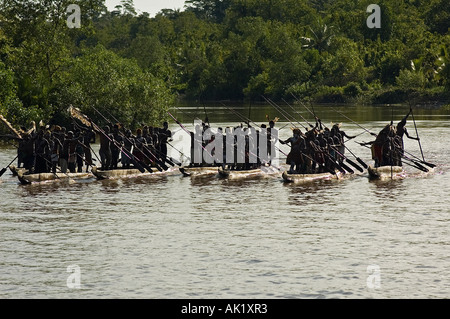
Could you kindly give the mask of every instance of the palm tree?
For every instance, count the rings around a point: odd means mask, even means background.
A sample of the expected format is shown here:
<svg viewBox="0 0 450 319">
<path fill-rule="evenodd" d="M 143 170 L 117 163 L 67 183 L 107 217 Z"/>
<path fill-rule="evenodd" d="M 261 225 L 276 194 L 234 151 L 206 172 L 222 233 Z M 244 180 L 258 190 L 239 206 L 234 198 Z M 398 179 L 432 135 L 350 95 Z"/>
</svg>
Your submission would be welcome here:
<svg viewBox="0 0 450 319">
<path fill-rule="evenodd" d="M 310 25 L 308 32 L 309 37 L 301 37 L 304 43 L 302 47 L 310 49 L 314 48 L 321 52 L 327 49 L 331 44 L 332 40 L 335 36 L 332 26 L 330 27 L 318 20 L 316 25 L 312 27 Z"/>
</svg>

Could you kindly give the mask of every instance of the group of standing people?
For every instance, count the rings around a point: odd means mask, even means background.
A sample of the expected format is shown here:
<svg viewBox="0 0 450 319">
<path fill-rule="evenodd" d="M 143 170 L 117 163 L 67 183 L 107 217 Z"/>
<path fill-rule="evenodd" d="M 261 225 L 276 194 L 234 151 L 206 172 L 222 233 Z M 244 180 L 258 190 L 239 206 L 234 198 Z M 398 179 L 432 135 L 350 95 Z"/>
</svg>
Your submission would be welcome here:
<svg viewBox="0 0 450 319">
<path fill-rule="evenodd" d="M 55 125 L 51 127 L 42 125 L 38 129 L 32 121 L 33 128 L 27 130 L 22 127 L 20 137 L 14 137 L 18 142 L 18 168 L 24 167 L 29 173 L 83 172 L 84 165 L 87 173 L 94 164 L 93 153 L 100 162 L 102 170 L 118 169 L 120 163 L 122 168 L 129 168 L 143 163 L 152 166 L 167 160 L 167 145 L 172 139 L 172 133 L 168 127 L 168 123 L 164 122 L 162 128 L 143 125 L 143 128 L 138 128 L 135 133 L 119 124 L 101 128 L 90 122 L 91 126 L 81 125 L 74 121 L 71 130 Z M 267 127 L 264 123 L 256 131 L 247 123 L 248 127 L 244 128 L 242 124 L 234 128 L 227 127 L 224 132 L 221 127 L 205 141 L 204 134 L 210 127 L 204 123 L 195 127 L 195 132 L 189 132 L 191 136 L 191 166 L 221 165 L 230 169 L 253 169 L 265 164 L 270 164 L 271 158 L 278 136 L 272 137 L 275 121 L 270 121 Z M 292 128 L 293 136 L 284 141 L 280 140 L 280 144 L 288 144 L 291 148 L 285 163 L 290 165 L 289 174 L 311 174 L 335 171 L 344 160 L 346 148 L 344 138 L 352 139 L 356 136 L 349 136 L 341 129 L 341 124 L 334 124 L 330 130 L 316 116 L 316 124 L 303 132 L 298 128 Z M 375 167 L 386 166 L 401 166 L 404 155 L 403 137 L 419 140 L 419 138 L 410 136 L 405 126 L 408 118 L 412 112 L 411 108 L 409 112 L 395 127 L 392 121 L 377 134 L 375 141 L 360 144 L 364 146 L 371 145 L 372 157 L 375 162 Z M 208 150 L 212 158 L 218 150 L 208 145 L 217 138 L 223 138 L 223 160 L 207 164 L 203 157 L 203 150 Z M 228 135 L 238 128 L 244 131 L 245 149 L 238 148 L 238 137 L 234 135 L 233 142 L 234 157 L 231 161 L 227 154 L 229 140 Z M 267 144 L 267 157 L 263 160 L 260 153 L 262 132 L 266 135 L 265 140 Z M 91 144 L 96 143 L 96 134 L 100 140 L 99 159 L 92 149 Z M 257 133 L 249 135 L 248 130 Z M 194 148 L 199 145 L 202 149 Z M 200 157 L 200 161 L 194 160 Z"/>
<path fill-rule="evenodd" d="M 293 128 L 293 136 L 284 141 L 280 141 L 281 144 L 290 144 L 291 150 L 286 159 L 286 164 L 290 165 L 289 174 L 309 174 L 322 173 L 328 171 L 334 171 L 336 168 L 336 164 L 342 164 L 345 152 L 344 137 L 350 139 L 354 138 L 354 136 L 348 136 L 345 132 L 340 129 L 341 124 L 334 124 L 331 129 L 324 127 L 320 119 L 316 119 L 316 125 L 304 133 L 298 128 Z"/>
<path fill-rule="evenodd" d="M 168 127 L 168 123 L 164 122 L 162 128 L 147 126 L 143 126 L 143 128 L 138 128 L 135 135 L 130 130 L 119 124 L 115 124 L 111 129 L 108 125 L 101 129 L 97 128 L 96 130 L 99 134 L 100 138 L 100 148 L 99 152 L 101 163 L 101 170 L 117 169 L 120 162 L 123 168 L 130 168 L 134 162 L 143 163 L 150 166 L 158 162 L 165 162 L 168 150 L 167 145 L 172 139 L 172 133 Z"/>
<path fill-rule="evenodd" d="M 126 130 L 118 124 L 114 125 L 111 129 L 108 125 L 101 129 L 94 125 L 88 126 L 78 124 L 74 122 L 71 130 L 55 125 L 51 127 L 41 125 L 38 129 L 32 121 L 32 128 L 28 130 L 23 129 L 20 137 L 14 137 L 18 142 L 18 168 L 25 168 L 30 174 L 49 173 L 82 173 L 84 168 L 87 173 L 96 160 L 92 157 L 93 153 L 100 162 L 102 170 L 118 169 L 121 162 L 123 168 L 130 168 L 133 163 L 141 161 L 151 166 L 156 160 L 164 161 L 167 156 L 167 143 L 171 141 L 172 134 L 168 127 L 168 122 L 164 123 L 162 128 L 146 126 L 142 129 L 137 129 L 136 135 L 131 134 L 131 130 Z M 96 142 L 97 134 L 99 138 L 100 148 L 99 152 L 100 158 L 94 153 L 91 145 Z"/>
<path fill-rule="evenodd" d="M 223 127 L 218 127 L 216 132 L 210 135 L 210 138 L 205 138 L 205 131 L 209 130 L 210 126 L 204 122 L 200 125 L 195 125 L 195 132 L 190 132 L 191 140 L 191 166 L 195 167 L 206 166 L 221 166 L 224 168 L 235 170 L 254 169 L 262 165 L 271 163 L 271 158 L 275 141 L 272 134 L 275 125 L 275 121 L 270 121 L 268 126 L 263 124 L 257 129 L 252 128 L 248 122 L 245 128 L 242 123 L 238 126 L 234 127 L 226 127 L 224 131 Z M 266 146 L 264 150 L 267 154 L 262 154 L 263 150 L 261 143 L 265 140 Z M 223 157 L 218 156 L 218 145 L 222 146 L 221 153 Z M 211 146 L 217 139 L 222 139 L 222 144 L 216 143 Z M 212 158 L 208 161 L 206 160 L 204 154 Z M 228 154 L 230 150 L 234 153 L 232 155 Z M 265 134 L 264 140 L 260 137 Z M 239 140 L 241 135 L 243 140 Z M 240 133 L 236 133 L 238 129 Z"/>
<path fill-rule="evenodd" d="M 411 139 L 419 140 L 419 137 L 414 137 L 410 136 L 405 126 L 408 118 L 412 112 L 411 108 L 407 115 L 395 126 L 394 126 L 392 121 L 381 130 L 374 141 L 366 143 L 361 143 L 362 146 L 371 145 L 372 158 L 375 163 L 375 167 L 388 166 L 402 166 L 402 159 L 404 156 L 404 143 L 403 138 L 405 136 Z"/>
<path fill-rule="evenodd" d="M 84 164 L 87 163 L 86 171 L 89 165 L 93 165 L 91 147 L 91 143 L 95 143 L 95 134 L 92 129 L 73 126 L 73 130 L 68 131 L 65 127 L 61 127 L 57 125 L 51 127 L 42 125 L 37 130 L 33 122 L 33 127 L 27 131 L 23 131 L 20 138 L 15 138 L 18 142 L 18 168 L 24 167 L 30 173 L 55 173 L 58 171 L 65 173 L 69 172 L 73 173 L 77 172 L 82 173 Z"/>
<path fill-rule="evenodd" d="M 341 124 L 334 124 L 331 129 L 324 127 L 319 119 L 316 118 L 316 126 L 303 134 L 298 128 L 293 129 L 293 136 L 284 141 L 279 141 L 283 144 L 290 144 L 291 150 L 287 157 L 286 164 L 290 165 L 289 173 L 294 174 L 308 174 L 321 173 L 327 171 L 334 171 L 342 165 L 345 158 L 345 152 L 346 148 L 344 138 L 352 139 L 357 136 L 348 136 L 345 132 L 340 129 Z M 392 121 L 387 125 L 378 134 L 370 133 L 376 137 L 375 141 L 359 144 L 363 146 L 371 145 L 372 158 L 375 162 L 374 167 L 387 166 L 402 166 L 402 159 L 404 156 L 404 136 L 416 140 L 420 138 L 410 136 L 406 128 L 407 119 L 413 113 L 411 108 L 407 115 L 395 126 Z"/>
</svg>

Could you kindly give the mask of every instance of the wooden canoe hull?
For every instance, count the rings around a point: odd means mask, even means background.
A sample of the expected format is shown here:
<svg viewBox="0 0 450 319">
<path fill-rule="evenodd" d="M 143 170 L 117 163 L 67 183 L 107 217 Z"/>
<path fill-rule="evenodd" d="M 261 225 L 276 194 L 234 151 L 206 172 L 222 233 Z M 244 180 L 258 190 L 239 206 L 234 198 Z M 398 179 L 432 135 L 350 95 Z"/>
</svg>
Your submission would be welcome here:
<svg viewBox="0 0 450 319">
<path fill-rule="evenodd" d="M 179 170 L 185 177 L 192 176 L 192 177 L 199 176 L 217 175 L 218 171 L 218 170 L 217 166 L 207 167 L 192 167 L 186 166 L 184 167 L 180 167 Z"/>
<path fill-rule="evenodd" d="M 404 178 L 405 176 L 405 172 L 403 168 L 404 167 L 396 166 L 383 166 L 375 168 L 371 166 L 368 167 L 369 179 L 375 180 L 396 179 Z"/>
<path fill-rule="evenodd" d="M 218 168 L 218 176 L 222 178 L 237 179 L 241 179 L 257 177 L 271 176 L 279 173 L 280 172 L 276 169 L 272 167 L 268 166 L 265 166 L 260 168 L 247 170 L 232 170 L 224 169 L 221 167 Z"/>
<path fill-rule="evenodd" d="M 120 169 L 108 170 L 102 171 L 104 170 L 100 170 L 96 167 L 92 167 L 92 173 L 96 178 L 100 180 L 111 179 L 115 179 L 127 177 L 138 177 L 153 175 L 153 173 L 148 172 L 142 173 L 140 170 L 136 169 Z"/>
<path fill-rule="evenodd" d="M 90 179 L 93 175 L 89 173 L 51 173 L 29 174 L 23 174 L 19 171 L 17 176 L 21 184 L 28 185 L 28 184 L 48 182 L 61 181 L 70 181 L 84 179 Z"/>
<path fill-rule="evenodd" d="M 302 183 L 315 181 L 320 180 L 325 180 L 338 179 L 342 176 L 342 172 L 336 171 L 335 175 L 329 172 L 314 174 L 290 174 L 286 171 L 284 171 L 282 175 L 282 177 L 285 182 L 292 183 Z"/>
</svg>

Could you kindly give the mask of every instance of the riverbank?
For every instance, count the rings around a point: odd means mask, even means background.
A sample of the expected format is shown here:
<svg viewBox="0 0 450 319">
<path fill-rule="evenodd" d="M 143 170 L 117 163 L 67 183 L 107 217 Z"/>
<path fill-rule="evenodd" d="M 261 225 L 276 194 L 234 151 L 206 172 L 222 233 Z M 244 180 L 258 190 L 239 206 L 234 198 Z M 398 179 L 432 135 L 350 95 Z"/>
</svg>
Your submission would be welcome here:
<svg viewBox="0 0 450 319">
<path fill-rule="evenodd" d="M 378 107 L 382 106 L 391 107 L 402 107 L 411 106 L 422 109 L 446 110 L 450 110 L 450 95 L 442 94 L 436 95 L 432 98 L 428 95 L 423 95 L 410 100 L 397 98 L 389 99 L 381 96 L 382 92 L 377 95 L 362 95 L 351 98 L 343 96 L 339 98 L 325 98 L 325 97 L 313 99 L 306 99 L 301 102 L 310 104 L 327 106 L 328 105 L 353 106 L 374 106 Z M 207 105 L 209 106 L 225 104 L 236 105 L 266 105 L 269 103 L 261 99 L 256 100 L 246 99 L 241 99 L 205 100 L 201 101 L 183 96 L 179 96 L 177 103 L 178 106 Z M 301 104 L 291 96 L 291 98 L 272 99 L 276 103 L 286 104 L 285 101 L 294 104 Z M 393 93 L 387 93 L 388 91 L 382 94 L 386 96 Z"/>
</svg>

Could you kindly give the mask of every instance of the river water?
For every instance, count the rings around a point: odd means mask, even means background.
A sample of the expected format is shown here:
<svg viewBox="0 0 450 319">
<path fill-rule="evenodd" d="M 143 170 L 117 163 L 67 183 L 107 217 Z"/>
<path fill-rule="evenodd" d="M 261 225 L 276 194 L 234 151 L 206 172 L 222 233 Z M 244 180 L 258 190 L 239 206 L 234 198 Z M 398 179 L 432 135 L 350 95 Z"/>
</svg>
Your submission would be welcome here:
<svg viewBox="0 0 450 319">
<path fill-rule="evenodd" d="M 437 164 L 434 172 L 425 176 L 417 169 L 407 166 L 408 177 L 402 180 L 378 182 L 368 181 L 367 173 L 341 180 L 318 181 L 305 184 L 284 184 L 280 173 L 271 177 L 236 180 L 182 177 L 176 169 L 166 176 L 108 181 L 89 180 L 75 183 L 62 182 L 23 186 L 8 172 L 1 177 L 0 248 L 0 298 L 203 298 L 278 298 L 450 298 L 450 189 L 448 156 L 450 152 L 450 115 L 448 111 L 416 110 L 414 114 L 426 161 Z M 359 106 L 338 108 L 363 127 L 376 133 L 393 118 L 397 122 L 408 111 L 404 108 L 372 107 Z M 201 106 L 186 107 L 172 112 L 191 130 L 194 117 L 204 117 L 206 111 L 213 127 L 238 124 L 240 120 L 225 106 L 209 106 L 205 109 Z M 265 115 L 281 117 L 276 127 L 289 125 L 279 131 L 281 139 L 291 136 L 290 125 L 282 115 L 270 106 L 242 105 L 233 108 L 260 123 L 266 122 Z M 315 106 L 315 111 L 325 124 L 343 122 L 342 129 L 352 136 L 362 133 L 363 129 L 326 106 Z M 173 144 L 179 151 L 187 150 L 188 135 L 174 124 L 170 124 L 175 136 Z M 371 164 L 370 150 L 361 147 L 352 140 L 346 145 L 365 162 Z M 16 156 L 15 148 L 4 146 L 0 150 L 0 167 L 4 167 Z M 417 141 L 405 139 L 406 149 L 412 154 L 421 157 Z M 302 106 L 296 106 L 297 112 L 310 121 L 312 117 Z M 372 140 L 370 135 L 362 134 L 355 139 L 360 142 Z M 407 125 L 411 135 L 416 135 L 411 117 Z M 181 158 L 177 150 L 169 149 L 173 158 Z M 280 146 L 286 152 L 290 151 L 287 146 Z M 284 111 L 293 111 L 284 104 Z M 281 153 L 280 165 L 285 167 Z"/>
</svg>

